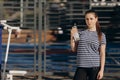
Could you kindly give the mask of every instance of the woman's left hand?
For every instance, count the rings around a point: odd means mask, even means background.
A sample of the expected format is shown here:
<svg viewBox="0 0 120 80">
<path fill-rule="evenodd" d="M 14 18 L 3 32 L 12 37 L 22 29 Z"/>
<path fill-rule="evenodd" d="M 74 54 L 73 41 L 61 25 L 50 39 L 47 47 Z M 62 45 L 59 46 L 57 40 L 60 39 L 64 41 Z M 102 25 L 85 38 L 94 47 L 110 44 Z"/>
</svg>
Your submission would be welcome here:
<svg viewBox="0 0 120 80">
<path fill-rule="evenodd" d="M 103 71 L 99 71 L 98 75 L 97 76 L 97 80 L 99 80 L 103 78 Z"/>
</svg>

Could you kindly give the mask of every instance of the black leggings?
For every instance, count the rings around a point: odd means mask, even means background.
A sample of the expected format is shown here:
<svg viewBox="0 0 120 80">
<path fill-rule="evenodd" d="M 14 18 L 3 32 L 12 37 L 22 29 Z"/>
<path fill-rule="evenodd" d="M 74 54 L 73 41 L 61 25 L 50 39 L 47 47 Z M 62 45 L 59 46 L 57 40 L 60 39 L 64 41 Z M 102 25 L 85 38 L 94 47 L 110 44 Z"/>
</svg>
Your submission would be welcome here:
<svg viewBox="0 0 120 80">
<path fill-rule="evenodd" d="M 73 80 L 97 80 L 97 75 L 98 73 L 100 68 L 99 67 L 87 68 L 78 67 L 75 73 Z"/>
</svg>

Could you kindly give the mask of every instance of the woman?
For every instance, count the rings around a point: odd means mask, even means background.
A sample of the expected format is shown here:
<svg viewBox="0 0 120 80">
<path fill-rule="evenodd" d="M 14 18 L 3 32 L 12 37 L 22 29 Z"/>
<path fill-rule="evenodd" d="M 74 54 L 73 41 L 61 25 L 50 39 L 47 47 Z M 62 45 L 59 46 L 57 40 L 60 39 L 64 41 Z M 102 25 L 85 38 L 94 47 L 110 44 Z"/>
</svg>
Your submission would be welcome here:
<svg viewBox="0 0 120 80">
<path fill-rule="evenodd" d="M 71 31 L 71 45 L 72 51 L 76 51 L 77 49 L 77 67 L 74 78 L 73 80 L 99 80 L 103 78 L 104 69 L 105 61 L 105 55 L 106 43 L 106 39 L 105 34 L 101 32 L 100 27 L 98 20 L 98 16 L 96 12 L 92 10 L 88 10 L 90 11 L 86 11 L 85 16 L 85 20 L 87 27 L 88 28 L 82 31 L 78 31 L 77 28 L 72 28 Z M 75 41 L 73 36 L 78 32 L 79 34 L 80 39 L 81 40 Z"/>
</svg>

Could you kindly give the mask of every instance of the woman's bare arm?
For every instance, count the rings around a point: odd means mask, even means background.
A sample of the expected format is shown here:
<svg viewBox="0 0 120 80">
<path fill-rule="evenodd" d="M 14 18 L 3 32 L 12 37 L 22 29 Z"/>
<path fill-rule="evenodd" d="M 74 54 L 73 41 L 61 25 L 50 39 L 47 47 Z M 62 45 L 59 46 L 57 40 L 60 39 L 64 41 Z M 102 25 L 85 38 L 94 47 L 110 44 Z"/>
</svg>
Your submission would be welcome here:
<svg viewBox="0 0 120 80">
<path fill-rule="evenodd" d="M 105 44 L 102 44 L 100 48 L 100 70 L 98 74 L 97 79 L 102 79 L 103 77 L 105 64 L 105 58 L 106 46 Z"/>
<path fill-rule="evenodd" d="M 71 49 L 74 53 L 75 51 L 75 43 L 74 39 L 72 35 L 72 32 L 71 34 L 70 41 L 71 45 Z"/>
<path fill-rule="evenodd" d="M 104 71 L 105 62 L 105 58 L 106 46 L 105 44 L 102 44 L 100 50 L 100 56 L 101 64 L 100 62 L 101 65 L 100 70 Z"/>
</svg>

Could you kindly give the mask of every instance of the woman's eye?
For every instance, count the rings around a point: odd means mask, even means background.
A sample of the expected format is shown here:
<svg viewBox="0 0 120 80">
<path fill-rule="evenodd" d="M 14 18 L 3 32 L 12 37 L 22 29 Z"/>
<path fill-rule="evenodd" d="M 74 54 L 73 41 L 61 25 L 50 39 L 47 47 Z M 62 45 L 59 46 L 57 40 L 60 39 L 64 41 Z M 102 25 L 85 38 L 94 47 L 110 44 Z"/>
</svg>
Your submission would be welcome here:
<svg viewBox="0 0 120 80">
<path fill-rule="evenodd" d="M 90 18 L 90 20 L 93 20 L 93 18 Z"/>
<path fill-rule="evenodd" d="M 85 20 L 90 20 L 88 18 Z"/>
</svg>

